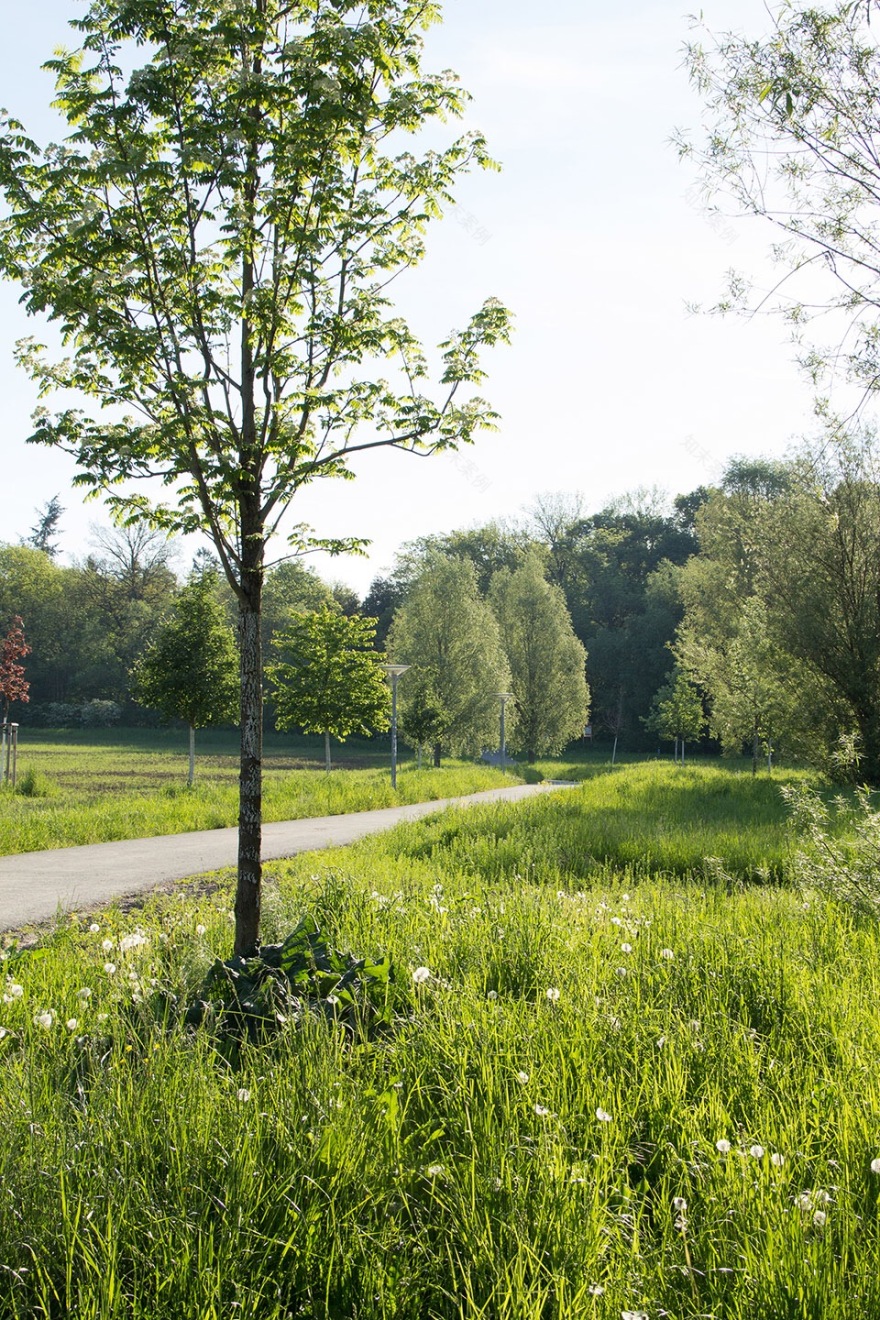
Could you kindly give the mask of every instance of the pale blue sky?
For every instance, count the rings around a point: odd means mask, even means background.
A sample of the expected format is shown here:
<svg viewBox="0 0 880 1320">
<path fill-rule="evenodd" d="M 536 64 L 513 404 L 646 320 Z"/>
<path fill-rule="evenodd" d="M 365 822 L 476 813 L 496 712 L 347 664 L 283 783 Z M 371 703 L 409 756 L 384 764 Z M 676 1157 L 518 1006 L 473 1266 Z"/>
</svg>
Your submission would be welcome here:
<svg viewBox="0 0 880 1320">
<path fill-rule="evenodd" d="M 427 66 L 455 68 L 475 98 L 467 122 L 484 130 L 504 173 L 471 175 L 460 190 L 460 207 L 429 237 L 429 259 L 397 289 L 401 307 L 428 344 L 435 343 L 492 294 L 515 311 L 517 328 L 512 347 L 494 352 L 484 392 L 502 415 L 501 429 L 460 454 L 418 460 L 394 453 L 363 456 L 357 482 L 319 484 L 299 497 L 291 517 L 312 523 L 321 535 L 351 534 L 373 538 L 370 561 L 346 559 L 316 565 L 363 590 L 401 542 L 421 534 L 517 515 L 542 491 L 581 490 L 592 508 L 639 484 L 683 492 L 711 480 L 730 453 L 779 453 L 811 426 L 810 392 L 799 376 L 781 325 L 774 320 L 724 321 L 688 315 L 684 304 L 718 297 L 728 268 L 757 269 L 771 235 L 753 222 L 710 223 L 694 200 L 694 175 L 668 144 L 675 127 L 698 124 L 701 111 L 680 64 L 689 25 L 682 0 L 635 0 L 613 13 L 605 0 L 550 0 L 541 7 L 518 0 L 446 0 L 444 25 L 429 37 Z M 59 492 L 65 506 L 63 550 L 72 556 L 85 551 L 90 523 L 107 517 L 98 503 L 84 509 L 70 487 L 72 465 L 62 456 L 25 445 L 34 390 L 10 361 L 14 339 L 35 329 L 20 315 L 15 289 L 0 287 L 0 387 L 4 401 L 0 541 L 26 536 L 36 506 Z M 0 0 L 4 42 L 0 50 L 0 99 L 40 140 L 52 132 L 51 81 L 38 67 L 59 42 L 68 42 L 65 20 L 83 9 L 78 0 L 43 0 L 30 8 Z M 768 26 L 763 0 L 708 0 L 702 12 L 710 26 L 759 33 Z"/>
</svg>

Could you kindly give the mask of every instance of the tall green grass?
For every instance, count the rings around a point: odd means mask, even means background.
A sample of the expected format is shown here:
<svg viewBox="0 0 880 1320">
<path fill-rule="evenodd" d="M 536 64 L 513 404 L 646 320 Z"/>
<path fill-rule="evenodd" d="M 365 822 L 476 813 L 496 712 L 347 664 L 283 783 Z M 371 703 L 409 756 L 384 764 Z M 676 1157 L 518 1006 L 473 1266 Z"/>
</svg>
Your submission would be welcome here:
<svg viewBox="0 0 880 1320">
<path fill-rule="evenodd" d="M 191 790 L 185 783 L 186 757 L 166 732 L 137 730 L 108 733 L 96 742 L 59 740 L 43 731 L 30 731 L 20 759 L 20 792 L 0 791 L 0 855 L 74 845 L 232 826 L 238 821 L 238 764 L 228 737 L 209 739 Z M 469 793 L 516 782 L 493 767 L 450 761 L 441 770 L 417 769 L 411 760 L 399 768 L 397 793 L 391 790 L 388 766 L 370 764 L 378 759 L 375 747 L 358 749 L 350 768 L 326 773 L 311 760 L 312 747 L 303 740 L 267 739 L 263 804 L 265 821 L 273 821 L 345 813 Z"/>
<path fill-rule="evenodd" d="M 278 937 L 311 911 L 338 947 L 391 954 L 397 969 L 394 1032 L 357 1046 L 326 1022 L 288 1023 L 272 1046 L 247 1050 L 235 1072 L 212 1049 L 210 1035 L 157 1025 L 147 1007 L 157 985 L 185 998 L 231 938 L 231 890 L 152 899 L 143 909 L 65 925 L 33 952 L 8 958 L 0 1046 L 0 1316 L 170 1320 L 181 1316 L 321 1320 L 619 1320 L 623 1312 L 684 1320 L 862 1320 L 880 1313 L 880 1116 L 880 934 L 839 909 L 781 886 L 736 889 L 706 881 L 580 873 L 554 846 L 553 818 L 568 839 L 579 792 L 486 813 L 482 827 L 498 840 L 531 837 L 531 866 L 516 872 L 475 847 L 474 817 L 459 812 L 431 823 L 432 848 L 419 852 L 411 826 L 352 848 L 273 865 L 265 905 L 266 938 Z"/>
<path fill-rule="evenodd" d="M 779 786 L 805 778 L 804 772 L 789 772 L 774 779 L 752 776 L 722 764 L 679 767 L 669 763 L 651 761 L 614 769 L 595 767 L 576 788 L 531 803 L 515 814 L 489 807 L 395 834 L 395 846 L 413 857 L 429 857 L 444 868 L 499 878 L 539 876 L 547 884 L 624 870 L 635 877 L 661 873 L 675 876 L 728 874 L 733 881 L 783 878 L 797 844 Z"/>
</svg>

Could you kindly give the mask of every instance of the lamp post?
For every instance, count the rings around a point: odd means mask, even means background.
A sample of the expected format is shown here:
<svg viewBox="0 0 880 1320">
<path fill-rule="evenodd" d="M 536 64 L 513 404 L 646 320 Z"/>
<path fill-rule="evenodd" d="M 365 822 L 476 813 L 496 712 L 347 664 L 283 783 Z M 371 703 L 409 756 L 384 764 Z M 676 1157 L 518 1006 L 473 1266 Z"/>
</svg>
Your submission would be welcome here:
<svg viewBox="0 0 880 1320">
<path fill-rule="evenodd" d="M 500 711 L 500 756 L 501 768 L 504 769 L 506 764 L 506 743 L 505 712 L 506 702 L 513 698 L 513 694 L 509 692 L 500 692 L 496 694 L 499 699 L 501 704 Z"/>
<path fill-rule="evenodd" d="M 399 677 L 411 667 L 406 665 L 386 663 L 381 666 L 391 682 L 392 693 L 391 746 L 391 787 L 396 790 L 397 754 L 397 684 Z"/>
</svg>

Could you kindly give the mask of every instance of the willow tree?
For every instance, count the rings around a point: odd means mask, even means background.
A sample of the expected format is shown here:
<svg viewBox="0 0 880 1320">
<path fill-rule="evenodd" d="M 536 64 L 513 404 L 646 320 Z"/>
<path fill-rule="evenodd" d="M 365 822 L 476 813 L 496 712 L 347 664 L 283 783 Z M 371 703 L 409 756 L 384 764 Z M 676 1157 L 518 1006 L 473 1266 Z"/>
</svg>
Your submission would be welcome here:
<svg viewBox="0 0 880 1320">
<path fill-rule="evenodd" d="M 453 74 L 429 75 L 421 69 L 423 32 L 438 18 L 435 5 L 413 0 L 95 0 L 72 25 L 80 42 L 49 62 L 69 134 L 60 144 L 39 148 L 14 118 L 1 121 L 0 178 L 7 214 L 0 230 L 0 269 L 22 283 L 25 308 L 54 322 L 68 355 L 53 354 L 29 340 L 17 354 L 44 394 L 66 391 L 57 410 L 40 409 L 31 440 L 66 449 L 78 461 L 80 486 L 106 495 L 118 520 L 147 522 L 168 532 L 208 534 L 239 604 L 241 755 L 236 950 L 245 952 L 258 941 L 260 907 L 262 662 L 260 638 L 261 593 L 268 545 L 295 493 L 318 477 L 350 477 L 352 456 L 382 446 L 423 453 L 469 441 L 495 414 L 466 388 L 481 379 L 480 349 L 507 338 L 508 317 L 492 299 L 438 349 L 435 389 L 419 341 L 388 300 L 388 283 L 423 257 L 426 225 L 444 211 L 460 172 L 490 163 L 482 137 L 470 133 L 415 155 L 406 140 L 427 124 L 460 116 L 467 99 Z M 318 542 L 300 528 L 292 547 L 352 548 L 353 541 Z"/>
</svg>

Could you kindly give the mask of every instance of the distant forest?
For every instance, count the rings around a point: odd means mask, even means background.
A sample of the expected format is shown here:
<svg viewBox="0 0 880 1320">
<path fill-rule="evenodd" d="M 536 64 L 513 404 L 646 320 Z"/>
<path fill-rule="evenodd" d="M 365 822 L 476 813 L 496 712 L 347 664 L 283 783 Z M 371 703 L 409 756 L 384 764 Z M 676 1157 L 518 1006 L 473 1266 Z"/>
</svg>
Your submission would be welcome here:
<svg viewBox="0 0 880 1320">
<path fill-rule="evenodd" d="M 546 578 L 563 592 L 574 632 L 586 650 L 593 736 L 635 751 L 658 747 L 657 696 L 677 680 L 690 686 L 704 711 L 703 744 L 762 756 L 775 749 L 837 769 L 848 763 L 876 782 L 880 774 L 880 490 L 871 438 L 859 437 L 801 451 L 785 461 L 732 460 L 719 483 L 674 496 L 642 488 L 589 513 L 578 494 L 541 495 L 524 518 L 430 536 L 403 545 L 388 573 L 375 578 L 362 601 L 348 586 L 326 582 L 296 559 L 267 572 L 264 603 L 264 642 L 283 630 L 292 613 L 328 607 L 377 619 L 376 646 L 382 650 L 393 622 L 429 561 L 440 555 L 469 561 L 487 598 L 493 576 L 539 554 Z M 44 511 L 27 543 L 0 545 L 0 626 L 21 615 L 31 652 L 26 665 L 31 701 L 14 709 L 19 722 L 52 725 L 159 722 L 132 700 L 131 669 L 160 626 L 187 575 L 178 573 L 176 545 L 139 526 L 100 533 L 94 552 L 73 565 L 60 563 L 52 541 L 60 513 L 56 501 Z M 210 557 L 201 552 L 192 571 L 210 567 Z M 236 605 L 230 592 L 226 604 L 233 624 Z"/>
</svg>

